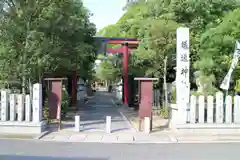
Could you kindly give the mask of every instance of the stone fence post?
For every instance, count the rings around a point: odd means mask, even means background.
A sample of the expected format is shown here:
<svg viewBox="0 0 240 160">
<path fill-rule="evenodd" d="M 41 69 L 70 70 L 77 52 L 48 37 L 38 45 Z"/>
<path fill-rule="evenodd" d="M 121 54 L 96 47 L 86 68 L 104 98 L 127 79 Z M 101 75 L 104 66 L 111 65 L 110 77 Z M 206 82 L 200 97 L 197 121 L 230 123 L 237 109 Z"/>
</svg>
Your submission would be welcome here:
<svg viewBox="0 0 240 160">
<path fill-rule="evenodd" d="M 33 87 L 33 105 L 32 103 L 33 107 L 33 122 L 34 122 L 38 123 L 42 121 L 42 107 L 43 109 L 42 104 L 42 84 L 36 83 L 38 84 L 34 84 Z"/>
</svg>

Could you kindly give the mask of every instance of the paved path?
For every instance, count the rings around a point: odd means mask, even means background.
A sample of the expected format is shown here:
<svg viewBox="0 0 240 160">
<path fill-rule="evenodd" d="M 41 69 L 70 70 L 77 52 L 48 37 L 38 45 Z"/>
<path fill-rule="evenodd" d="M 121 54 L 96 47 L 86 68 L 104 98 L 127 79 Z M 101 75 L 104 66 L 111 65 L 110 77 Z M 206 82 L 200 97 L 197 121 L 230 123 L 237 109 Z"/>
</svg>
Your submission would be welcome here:
<svg viewBox="0 0 240 160">
<path fill-rule="evenodd" d="M 111 116 L 112 118 L 112 125 L 111 123 L 112 128 L 112 132 L 133 132 L 133 129 L 129 122 L 124 115 L 121 114 L 116 106 L 113 102 L 112 98 L 111 93 L 106 92 L 102 91 L 103 92 L 96 92 L 94 97 L 90 98 L 87 103 L 85 107 L 81 108 L 80 109 L 80 113 L 81 123 L 83 128 L 81 129 L 84 131 L 105 131 L 106 117 L 107 116 Z"/>
<path fill-rule="evenodd" d="M 88 143 L 66 143 L 58 142 L 26 141 L 0 140 L 0 159 L 3 160 L 229 160 L 239 160 L 239 153 L 240 143 L 230 144 L 207 144 L 209 143 L 201 144 L 129 144 L 110 144 Z"/>
</svg>

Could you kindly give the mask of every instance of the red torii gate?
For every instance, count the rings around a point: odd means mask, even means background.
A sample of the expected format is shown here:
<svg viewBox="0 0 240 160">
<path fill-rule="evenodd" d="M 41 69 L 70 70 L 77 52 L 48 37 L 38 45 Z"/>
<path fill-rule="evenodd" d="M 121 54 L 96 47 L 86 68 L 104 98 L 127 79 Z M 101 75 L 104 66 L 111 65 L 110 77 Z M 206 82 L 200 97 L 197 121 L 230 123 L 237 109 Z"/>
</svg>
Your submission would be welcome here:
<svg viewBox="0 0 240 160">
<path fill-rule="evenodd" d="M 139 44 L 139 42 L 137 39 L 131 38 L 115 38 L 99 37 L 95 37 L 96 42 L 100 42 L 101 47 L 99 48 L 98 53 L 110 53 L 114 54 L 121 53 L 123 54 L 123 63 L 124 73 L 123 77 L 124 83 L 124 104 L 128 105 L 128 96 L 129 98 L 128 91 L 128 71 L 129 57 L 129 53 L 131 53 L 133 49 L 136 49 Z M 73 104 L 76 104 L 76 97 L 77 79 L 77 71 L 76 73 L 75 71 L 74 76 L 72 88 L 72 100 Z M 121 47 L 116 49 L 112 48 L 107 48 L 108 43 L 109 44 L 119 44 L 123 46 Z"/>
</svg>

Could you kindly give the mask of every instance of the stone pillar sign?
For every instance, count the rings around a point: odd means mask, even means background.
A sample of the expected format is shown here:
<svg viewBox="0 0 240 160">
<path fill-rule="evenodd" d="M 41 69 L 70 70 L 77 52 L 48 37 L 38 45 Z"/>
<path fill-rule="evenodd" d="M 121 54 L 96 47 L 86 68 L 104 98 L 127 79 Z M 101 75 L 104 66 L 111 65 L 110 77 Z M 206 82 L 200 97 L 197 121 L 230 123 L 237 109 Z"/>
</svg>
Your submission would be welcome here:
<svg viewBox="0 0 240 160">
<path fill-rule="evenodd" d="M 40 84 L 34 84 L 33 87 L 33 122 L 34 122 L 38 123 L 42 121 L 42 85 Z"/>
<path fill-rule="evenodd" d="M 183 124 L 186 123 L 187 119 L 187 111 L 189 104 L 190 91 L 189 74 L 190 67 L 189 54 L 190 53 L 189 48 L 189 28 L 183 28 L 181 27 L 177 29 L 177 40 L 176 44 L 177 44 L 176 50 L 177 58 L 177 62 L 176 85 L 176 94 L 178 113 L 178 120 L 179 124 Z"/>
</svg>

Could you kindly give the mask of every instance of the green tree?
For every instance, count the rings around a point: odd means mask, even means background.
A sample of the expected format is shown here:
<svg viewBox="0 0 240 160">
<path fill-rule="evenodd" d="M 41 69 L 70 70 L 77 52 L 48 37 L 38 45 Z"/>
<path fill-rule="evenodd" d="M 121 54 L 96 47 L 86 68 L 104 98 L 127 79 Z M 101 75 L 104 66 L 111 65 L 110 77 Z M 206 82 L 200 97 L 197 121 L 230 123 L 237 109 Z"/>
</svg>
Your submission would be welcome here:
<svg viewBox="0 0 240 160">
<path fill-rule="evenodd" d="M 121 32 L 117 32 L 119 31 L 117 30 L 119 26 L 116 24 L 112 25 L 110 25 L 100 30 L 97 34 L 97 36 L 102 36 L 111 38 L 109 37 L 122 37 Z"/>
<path fill-rule="evenodd" d="M 198 0 L 149 0 L 146 2 L 140 2 L 132 4 L 126 7 L 127 11 L 119 20 L 116 24 L 111 26 L 111 32 L 107 33 L 107 29 L 105 32 L 108 37 L 112 35 L 121 37 L 136 38 L 140 40 L 141 42 L 136 52 L 131 57 L 129 68 L 130 74 L 138 74 L 157 77 L 161 79 L 163 72 L 162 66 L 165 56 L 168 56 L 168 79 L 173 81 L 174 77 L 175 57 L 176 28 L 181 26 L 190 27 L 190 54 L 191 66 L 202 57 L 202 51 L 200 51 L 202 33 L 203 35 L 206 31 L 210 33 L 209 29 L 218 26 L 222 21 L 224 15 L 239 7 L 239 1 L 235 0 L 224 1 L 220 0 L 213 1 L 209 0 L 204 1 Z M 190 80 L 193 85 L 195 81 L 194 75 L 199 76 L 200 72 L 195 72 L 199 67 L 195 68 L 191 67 L 191 76 Z M 203 67 L 207 63 L 208 67 L 213 67 L 211 59 L 207 59 L 204 63 L 200 62 Z M 213 81 L 215 77 L 211 76 L 209 81 Z M 205 46 L 208 46 L 207 42 Z"/>
<path fill-rule="evenodd" d="M 27 77 L 35 81 L 41 81 L 44 73 L 57 74 L 63 74 L 77 69 L 81 71 L 88 70 L 92 67 L 95 60 L 95 54 L 93 54 L 94 44 L 93 36 L 95 35 L 95 26 L 89 22 L 89 12 L 83 5 L 81 1 L 73 0 L 66 0 L 62 1 L 54 0 L 20 0 L 16 1 L 10 0 L 1 0 L 0 29 L 0 44 L 1 48 L 0 52 L 1 66 L 0 71 L 2 80 L 7 82 L 13 75 L 17 79 L 22 81 L 22 89 L 26 88 L 25 86 Z"/>
<path fill-rule="evenodd" d="M 114 56 L 108 56 L 106 59 L 102 60 L 102 61 L 99 66 L 96 72 L 96 76 L 101 80 L 111 82 L 115 82 L 115 81 L 119 80 L 119 76 L 122 71 L 122 70 L 119 66 L 118 57 Z"/>
<path fill-rule="evenodd" d="M 172 61 L 172 57 L 175 53 L 176 39 L 176 30 L 178 26 L 177 22 L 172 21 L 162 20 L 149 20 L 149 23 L 140 29 L 142 30 L 139 31 L 139 35 L 141 35 L 141 41 L 140 46 L 137 51 L 137 56 L 141 58 L 138 59 L 142 66 L 145 70 L 145 76 L 163 78 L 163 71 L 164 67 L 163 65 L 163 61 L 165 57 L 168 57 L 169 61 L 168 60 L 170 69 L 171 68 L 176 65 L 171 65 L 173 64 L 171 63 L 176 61 Z"/>
<path fill-rule="evenodd" d="M 223 18 L 221 23 L 217 26 L 207 30 L 201 37 L 201 41 L 200 60 L 196 62 L 195 66 L 198 71 L 198 75 L 201 81 L 205 81 L 209 80 L 209 83 L 213 84 L 215 87 L 219 88 L 220 85 L 230 66 L 233 55 L 235 45 L 235 41 L 239 39 L 240 35 L 240 29 L 239 31 L 240 21 L 240 9 L 235 9 L 234 11 L 230 12 Z M 240 74 L 240 69 L 238 65 L 233 74 L 233 78 L 237 80 Z"/>
</svg>

